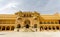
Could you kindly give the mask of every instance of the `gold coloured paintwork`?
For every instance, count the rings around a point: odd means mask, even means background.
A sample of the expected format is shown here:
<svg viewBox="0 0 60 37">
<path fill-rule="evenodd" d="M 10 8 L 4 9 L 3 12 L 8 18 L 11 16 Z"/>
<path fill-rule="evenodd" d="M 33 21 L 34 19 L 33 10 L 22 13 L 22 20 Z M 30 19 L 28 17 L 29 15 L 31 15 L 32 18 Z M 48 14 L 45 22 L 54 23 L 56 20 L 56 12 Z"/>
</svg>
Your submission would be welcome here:
<svg viewBox="0 0 60 37">
<path fill-rule="evenodd" d="M 55 31 L 59 30 L 60 32 L 60 15 L 58 13 L 51 15 L 45 14 L 43 15 L 38 12 L 34 11 L 35 12 L 25 11 L 27 12 L 18 11 L 20 12 L 16 12 L 15 14 L 0 14 L 0 31 L 16 31 L 29 32 L 34 32 L 47 31 Z"/>
</svg>

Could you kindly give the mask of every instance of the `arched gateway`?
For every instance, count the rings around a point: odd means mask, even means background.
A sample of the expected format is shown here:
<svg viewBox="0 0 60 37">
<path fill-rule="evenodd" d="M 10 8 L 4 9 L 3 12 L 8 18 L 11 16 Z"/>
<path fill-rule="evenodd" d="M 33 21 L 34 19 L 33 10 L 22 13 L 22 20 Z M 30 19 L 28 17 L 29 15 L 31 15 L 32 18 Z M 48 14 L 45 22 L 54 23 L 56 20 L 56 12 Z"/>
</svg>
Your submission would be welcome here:
<svg viewBox="0 0 60 37">
<path fill-rule="evenodd" d="M 35 11 L 36 12 L 25 12 L 19 11 L 21 12 L 18 12 L 14 15 L 16 15 L 16 17 L 15 21 L 16 19 L 15 24 L 15 29 L 18 29 L 18 31 L 27 31 L 25 32 L 32 31 L 53 31 L 60 30 L 60 17 L 57 16 L 60 16 L 60 15 L 56 14 L 57 15 L 39 15 L 41 14 Z M 3 30 L 5 30 L 3 26 L 2 29 Z M 0 23 L 1 23 L 1 22 L 0 21 Z"/>
<path fill-rule="evenodd" d="M 38 20 L 39 18 L 37 17 L 39 17 L 39 13 L 34 12 L 36 13 L 28 12 L 21 13 L 23 12 L 19 12 L 15 14 L 17 15 L 16 23 L 16 29 L 19 29 L 16 31 L 21 31 L 21 30 L 29 32 L 27 31 L 37 31 L 37 27 L 39 27 L 37 25 L 39 24 L 37 24 L 39 20 Z M 36 18 L 37 18 L 38 18 L 37 20 Z M 34 21 L 34 22 L 33 23 L 33 21 Z M 34 30 L 34 28 L 35 28 L 35 29 Z"/>
<path fill-rule="evenodd" d="M 29 28 L 30 26 L 30 20 L 25 20 L 24 22 L 24 26 L 25 28 Z"/>
</svg>

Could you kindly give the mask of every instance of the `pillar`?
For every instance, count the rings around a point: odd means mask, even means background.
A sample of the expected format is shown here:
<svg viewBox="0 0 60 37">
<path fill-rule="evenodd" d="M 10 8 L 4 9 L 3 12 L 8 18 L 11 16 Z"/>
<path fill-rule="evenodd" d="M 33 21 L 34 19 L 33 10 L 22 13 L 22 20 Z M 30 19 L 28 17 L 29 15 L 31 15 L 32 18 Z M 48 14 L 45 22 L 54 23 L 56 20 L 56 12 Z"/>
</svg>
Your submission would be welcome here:
<svg viewBox="0 0 60 37">
<path fill-rule="evenodd" d="M 11 30 L 11 25 L 10 27 L 10 32 Z"/>
</svg>

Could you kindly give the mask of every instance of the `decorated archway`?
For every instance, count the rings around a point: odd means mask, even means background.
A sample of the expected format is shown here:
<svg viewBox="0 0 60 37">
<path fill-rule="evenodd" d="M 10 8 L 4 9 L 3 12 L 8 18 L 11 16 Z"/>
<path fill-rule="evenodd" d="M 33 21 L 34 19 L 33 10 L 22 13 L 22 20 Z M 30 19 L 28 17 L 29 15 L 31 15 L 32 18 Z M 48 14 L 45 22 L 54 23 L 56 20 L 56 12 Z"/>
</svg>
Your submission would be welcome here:
<svg viewBox="0 0 60 37">
<path fill-rule="evenodd" d="M 30 20 L 25 20 L 24 22 L 24 26 L 25 28 L 29 28 L 30 26 Z"/>
</svg>

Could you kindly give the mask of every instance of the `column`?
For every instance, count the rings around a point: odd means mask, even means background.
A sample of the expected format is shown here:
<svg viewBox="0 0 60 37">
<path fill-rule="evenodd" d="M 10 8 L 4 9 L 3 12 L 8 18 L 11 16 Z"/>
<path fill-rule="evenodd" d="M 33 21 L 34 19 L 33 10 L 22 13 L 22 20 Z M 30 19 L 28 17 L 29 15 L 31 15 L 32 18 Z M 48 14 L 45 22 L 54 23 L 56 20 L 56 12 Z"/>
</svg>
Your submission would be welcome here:
<svg viewBox="0 0 60 37">
<path fill-rule="evenodd" d="M 5 27 L 5 32 L 6 30 L 6 25 Z"/>
<path fill-rule="evenodd" d="M 10 32 L 11 30 L 11 25 L 10 27 Z"/>
<path fill-rule="evenodd" d="M 2 30 L 2 25 L 1 27 L 1 32 Z"/>
</svg>

